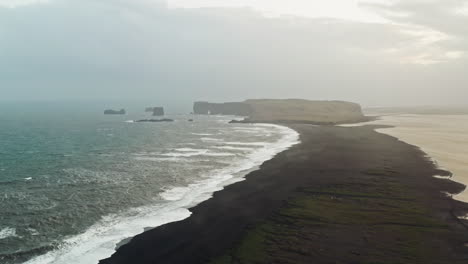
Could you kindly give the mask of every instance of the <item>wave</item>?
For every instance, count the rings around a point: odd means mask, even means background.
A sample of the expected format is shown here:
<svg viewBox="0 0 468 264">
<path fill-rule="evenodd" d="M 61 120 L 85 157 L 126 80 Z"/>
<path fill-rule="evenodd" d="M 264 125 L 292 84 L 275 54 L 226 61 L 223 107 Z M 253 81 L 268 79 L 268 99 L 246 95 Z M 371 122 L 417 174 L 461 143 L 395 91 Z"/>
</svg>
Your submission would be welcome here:
<svg viewBox="0 0 468 264">
<path fill-rule="evenodd" d="M 212 153 L 207 153 L 202 155 L 204 156 L 219 157 L 235 156 L 237 155 L 233 153 L 216 153 L 210 152 Z"/>
<path fill-rule="evenodd" d="M 16 230 L 15 228 L 7 227 L 0 230 L 0 240 L 5 239 L 11 237 L 16 237 Z"/>
<path fill-rule="evenodd" d="M 244 147 L 227 146 L 216 146 L 212 148 L 221 149 L 229 150 L 246 151 L 250 151 L 254 150 L 254 148 Z"/>
<path fill-rule="evenodd" d="M 192 135 L 207 136 L 211 136 L 215 134 L 207 133 L 191 133 Z"/>
<path fill-rule="evenodd" d="M 172 162 L 185 161 L 183 162 L 191 161 L 182 158 L 172 157 L 167 157 L 163 158 L 159 157 L 136 157 L 135 160 L 144 161 L 156 161 L 160 162 L 164 161 Z"/>
<path fill-rule="evenodd" d="M 203 150 L 206 150 L 204 149 L 200 149 L 190 148 L 184 147 L 186 148 L 178 148 L 174 149 L 175 151 L 184 152 L 195 152 Z"/>
<path fill-rule="evenodd" d="M 183 220 L 191 215 L 190 211 L 179 204 L 175 203 L 170 203 L 162 205 L 142 207 L 132 210 L 123 215 L 111 215 L 104 217 L 85 232 L 79 235 L 66 239 L 59 248 L 25 262 L 25 264 L 63 264 L 67 263 L 82 264 L 96 263 L 101 259 L 112 255 L 115 251 L 115 247 L 122 239 L 134 236 L 145 231 L 145 229 L 151 226 L 159 226 L 171 222 Z"/>
<path fill-rule="evenodd" d="M 223 141 L 221 139 L 215 138 L 206 137 L 202 137 L 201 139 L 200 137 L 200 140 L 205 141 Z"/>
<path fill-rule="evenodd" d="M 206 196 L 209 192 L 210 195 L 203 200 L 210 199 L 212 193 L 219 190 L 222 190 L 226 183 L 231 183 L 243 180 L 243 177 L 246 173 L 239 175 L 242 172 L 246 172 L 254 169 L 260 165 L 265 161 L 270 159 L 278 153 L 283 151 L 296 144 L 299 143 L 299 134 L 295 131 L 286 127 L 278 126 L 274 126 L 283 136 L 279 141 L 271 143 L 263 143 L 263 148 L 258 149 L 247 155 L 245 159 L 233 164 L 230 166 L 220 170 L 215 170 L 208 179 L 202 180 L 185 187 L 177 187 L 169 188 L 159 195 L 164 199 L 171 201 L 183 199 L 187 196 L 196 196 L 198 192 L 200 196 Z M 207 192 L 203 192 L 205 190 L 210 190 Z"/>
<path fill-rule="evenodd" d="M 207 154 L 209 150 L 207 149 L 199 149 L 199 150 L 180 152 L 175 152 L 163 153 L 159 154 L 160 156 L 177 157 L 190 157 L 195 156 L 206 155 Z"/>
<path fill-rule="evenodd" d="M 246 155 L 244 159 L 236 162 L 225 168 L 213 171 L 203 180 L 184 186 L 169 186 L 159 195 L 166 202 L 153 205 L 136 208 L 121 214 L 108 215 L 92 226 L 82 234 L 66 239 L 59 248 L 27 261 L 26 264 L 63 264 L 67 263 L 82 264 L 96 263 L 101 259 L 108 257 L 114 253 L 116 245 L 125 239 L 143 232 L 149 227 L 156 227 L 168 223 L 182 220 L 190 216 L 191 212 L 186 208 L 190 208 L 201 202 L 211 198 L 214 192 L 221 190 L 227 185 L 243 180 L 246 173 L 256 168 L 264 162 L 279 153 L 298 143 L 299 139 L 298 133 L 291 129 L 280 126 L 274 126 L 276 131 L 282 135 L 281 139 L 276 142 L 262 144 L 262 148 L 256 148 L 253 152 Z"/>
<path fill-rule="evenodd" d="M 0 181 L 0 185 L 14 184 L 15 183 L 27 181 L 30 181 L 34 178 L 30 177 L 26 177 L 28 178 L 16 179 L 4 181 Z"/>
<path fill-rule="evenodd" d="M 269 144 L 268 142 L 226 142 L 223 144 L 228 145 L 246 146 L 265 146 Z"/>
<path fill-rule="evenodd" d="M 180 160 L 189 161 L 189 159 L 185 159 L 183 158 L 198 157 L 221 157 L 234 156 L 237 154 L 225 152 L 211 152 L 210 153 L 208 149 L 207 150 L 203 150 L 191 152 L 173 152 L 156 154 L 155 156 L 148 156 L 140 155 L 134 158 L 135 160 L 146 161 L 144 160 L 151 161 L 178 161 Z"/>
</svg>

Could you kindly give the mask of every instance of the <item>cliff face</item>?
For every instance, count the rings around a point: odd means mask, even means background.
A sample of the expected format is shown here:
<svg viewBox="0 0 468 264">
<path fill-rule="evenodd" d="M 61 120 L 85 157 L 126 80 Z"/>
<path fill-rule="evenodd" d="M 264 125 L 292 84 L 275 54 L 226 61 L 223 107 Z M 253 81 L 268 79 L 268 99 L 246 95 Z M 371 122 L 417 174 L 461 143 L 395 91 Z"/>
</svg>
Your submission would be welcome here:
<svg viewBox="0 0 468 264">
<path fill-rule="evenodd" d="M 147 107 L 146 109 L 145 107 L 145 112 L 152 112 L 152 115 L 155 116 L 163 116 L 165 115 L 164 108 L 162 107 Z"/>
<path fill-rule="evenodd" d="M 164 116 L 165 112 L 164 114 L 164 108 L 162 107 L 154 107 L 153 110 L 153 116 Z"/>
<path fill-rule="evenodd" d="M 233 115 L 248 116 L 245 122 L 292 122 L 315 123 L 326 124 L 349 123 L 365 121 L 366 119 L 359 104 L 342 101 L 313 101 L 297 99 L 262 99 L 258 100 L 247 100 L 243 102 L 233 103 L 220 103 L 198 102 L 194 103 L 194 114 L 210 114 Z"/>
<path fill-rule="evenodd" d="M 196 114 L 209 115 L 207 114 L 216 115 L 228 115 L 249 116 L 252 111 L 250 105 L 245 103 L 239 102 L 218 103 L 200 102 L 194 102 L 193 112 Z"/>
<path fill-rule="evenodd" d="M 249 100 L 245 101 L 252 107 L 252 113 L 249 117 L 249 121 L 257 122 L 274 121 L 294 121 L 322 123 L 337 123 L 358 122 L 365 121 L 366 119 L 359 104 L 342 101 L 313 101 L 297 99 L 274 100 L 270 99 L 263 99 L 261 100 Z"/>
<path fill-rule="evenodd" d="M 108 109 L 104 111 L 104 114 L 107 115 L 125 115 L 126 113 L 125 109 L 117 110 Z"/>
</svg>

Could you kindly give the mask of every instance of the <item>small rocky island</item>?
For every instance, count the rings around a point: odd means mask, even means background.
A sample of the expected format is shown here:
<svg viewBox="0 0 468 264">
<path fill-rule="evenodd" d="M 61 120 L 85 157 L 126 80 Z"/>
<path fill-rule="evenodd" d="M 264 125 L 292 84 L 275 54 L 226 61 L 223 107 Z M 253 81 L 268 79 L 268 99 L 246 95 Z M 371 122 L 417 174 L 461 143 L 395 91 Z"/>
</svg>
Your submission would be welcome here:
<svg viewBox="0 0 468 264">
<path fill-rule="evenodd" d="M 145 110 L 145 112 L 152 112 L 152 115 L 155 116 L 163 116 L 165 115 L 164 108 L 162 107 L 147 107 Z"/>
<path fill-rule="evenodd" d="M 104 114 L 107 115 L 124 115 L 126 114 L 126 110 L 124 109 L 116 110 L 108 109 L 104 111 Z"/>
<path fill-rule="evenodd" d="M 138 123 L 147 122 L 153 123 L 162 122 L 174 122 L 174 120 L 173 119 L 169 119 L 165 118 L 166 119 L 147 119 L 135 120 L 134 122 Z"/>
</svg>

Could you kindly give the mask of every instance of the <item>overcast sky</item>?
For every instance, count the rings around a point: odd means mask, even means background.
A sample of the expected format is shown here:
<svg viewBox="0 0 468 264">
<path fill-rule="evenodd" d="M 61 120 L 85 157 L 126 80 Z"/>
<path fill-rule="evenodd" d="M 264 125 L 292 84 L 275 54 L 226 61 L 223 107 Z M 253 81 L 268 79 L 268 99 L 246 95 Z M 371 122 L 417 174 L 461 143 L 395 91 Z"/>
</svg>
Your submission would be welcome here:
<svg viewBox="0 0 468 264">
<path fill-rule="evenodd" d="M 365 1 L 351 0 L 172 0 L 168 2 L 155 0 L 0 0 L 0 101 L 33 100 L 111 100 L 124 101 L 153 100 L 157 103 L 200 100 L 226 101 L 253 98 L 282 98 L 335 99 L 355 101 L 367 106 L 468 104 L 468 0 L 369 0 Z"/>
</svg>

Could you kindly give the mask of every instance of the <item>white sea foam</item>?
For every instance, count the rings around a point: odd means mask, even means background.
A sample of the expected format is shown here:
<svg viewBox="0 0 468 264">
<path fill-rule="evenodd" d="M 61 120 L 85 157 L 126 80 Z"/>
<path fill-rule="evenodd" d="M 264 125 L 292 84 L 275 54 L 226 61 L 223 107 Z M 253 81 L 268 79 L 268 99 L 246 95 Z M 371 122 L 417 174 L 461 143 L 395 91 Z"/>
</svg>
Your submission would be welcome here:
<svg viewBox="0 0 468 264">
<path fill-rule="evenodd" d="M 39 235 L 39 233 L 36 229 L 30 228 L 25 229 L 33 236 L 35 236 Z"/>
<path fill-rule="evenodd" d="M 201 139 L 200 137 L 200 140 L 205 141 L 221 141 L 221 139 L 215 138 L 206 137 L 202 137 Z"/>
<path fill-rule="evenodd" d="M 104 217 L 82 234 L 66 239 L 60 248 L 27 261 L 26 264 L 83 264 L 96 263 L 101 259 L 108 257 L 114 253 L 116 245 L 124 238 L 132 237 L 144 231 L 145 228 L 159 226 L 171 222 L 183 220 L 191 215 L 189 208 L 211 197 L 213 193 L 224 188 L 224 186 L 243 180 L 245 173 L 254 169 L 265 161 L 299 142 L 298 133 L 285 127 L 271 125 L 275 130 L 283 135 L 279 141 L 271 143 L 262 143 L 262 148 L 257 148 L 243 159 L 223 169 L 214 171 L 204 179 L 186 186 L 177 186 L 167 189 L 159 195 L 168 202 L 164 203 L 137 208 L 122 214 Z"/>
<path fill-rule="evenodd" d="M 156 157 L 146 156 L 142 156 L 140 157 L 136 157 L 135 160 L 144 161 L 156 161 L 160 162 L 163 161 L 176 162 L 181 161 L 188 162 L 191 160 L 182 159 L 184 158 L 172 157 Z"/>
<path fill-rule="evenodd" d="M 223 169 L 213 171 L 211 176 L 205 179 L 185 187 L 177 187 L 171 188 L 160 194 L 161 197 L 169 201 L 175 201 L 183 199 L 187 196 L 192 196 L 199 192 L 197 196 L 204 197 L 204 199 L 210 198 L 212 193 L 221 189 L 225 186 L 232 183 L 243 180 L 244 172 L 254 169 L 265 161 L 272 158 L 273 156 L 295 144 L 299 143 L 299 137 L 297 132 L 285 127 L 271 125 L 279 132 L 284 135 L 279 141 L 271 143 L 262 142 L 261 144 L 262 148 L 250 149 L 248 150 L 255 150 L 246 156 L 246 158 Z M 243 142 L 234 142 L 236 145 Z"/>
<path fill-rule="evenodd" d="M 195 143 L 180 143 L 177 145 L 186 145 L 193 146 L 198 144 Z"/>
<path fill-rule="evenodd" d="M 24 180 L 29 181 L 33 179 L 32 177 L 26 177 L 28 178 L 24 178 Z"/>
<path fill-rule="evenodd" d="M 154 156 L 137 155 L 137 157 L 135 157 L 135 160 L 139 160 L 144 161 L 144 160 L 153 161 L 176 161 L 181 160 L 184 158 L 196 157 L 199 156 L 214 157 L 235 156 L 235 154 L 234 153 L 222 152 L 210 152 L 209 149 L 200 149 L 198 150 L 178 152 L 173 152 L 153 154 Z"/>
<path fill-rule="evenodd" d="M 105 258 L 113 254 L 116 246 L 122 239 L 136 235 L 143 232 L 147 227 L 163 225 L 170 222 L 179 221 L 189 217 L 191 213 L 188 209 L 183 208 L 183 204 L 179 203 L 168 203 L 163 205 L 143 207 L 132 210 L 123 215 L 110 215 L 102 219 L 91 227 L 85 232 L 79 235 L 66 239 L 60 248 L 37 257 L 25 262 L 25 264 L 64 264 L 68 263 L 81 264 L 97 263 L 101 259 Z"/>
<path fill-rule="evenodd" d="M 269 144 L 270 143 L 264 142 L 226 142 L 223 144 L 228 145 L 246 146 L 265 146 Z"/>
<path fill-rule="evenodd" d="M 219 157 L 234 156 L 237 154 L 231 153 L 223 153 L 219 152 L 219 153 L 214 152 L 210 152 L 208 153 L 203 154 L 203 156 Z"/>
<path fill-rule="evenodd" d="M 212 148 L 221 149 L 230 150 L 247 151 L 251 151 L 255 148 L 243 147 L 227 146 L 216 146 Z"/>
<path fill-rule="evenodd" d="M 203 150 L 204 150 L 206 149 L 202 149 L 186 148 L 178 148 L 174 149 L 175 151 L 184 152 L 195 152 Z"/>
<path fill-rule="evenodd" d="M 188 151 L 184 152 L 175 152 L 163 153 L 159 154 L 160 156 L 175 157 L 190 157 L 195 156 L 206 155 L 207 154 L 209 150 L 207 149 L 199 149 L 201 150 L 197 150 L 189 152 Z"/>
<path fill-rule="evenodd" d="M 0 230 L 0 240 L 10 237 L 15 237 L 16 235 L 16 229 L 14 228 L 6 227 L 8 228 L 4 228 Z"/>
<path fill-rule="evenodd" d="M 265 132 L 265 129 L 262 127 L 248 127 L 250 128 L 238 127 L 240 128 L 235 128 L 234 131 L 241 132 L 250 133 L 254 133 Z"/>
<path fill-rule="evenodd" d="M 192 135 L 207 136 L 211 136 L 214 134 L 208 133 L 191 133 Z"/>
</svg>

